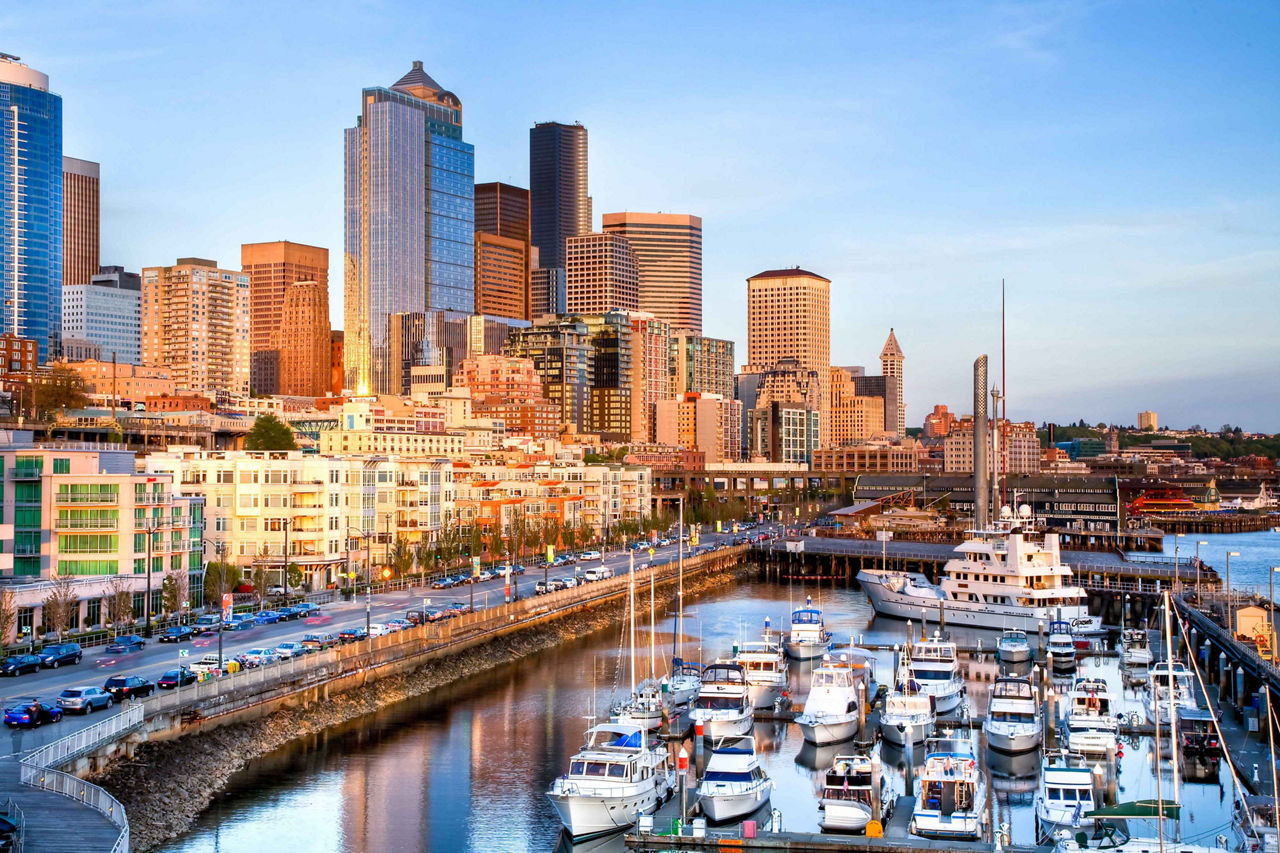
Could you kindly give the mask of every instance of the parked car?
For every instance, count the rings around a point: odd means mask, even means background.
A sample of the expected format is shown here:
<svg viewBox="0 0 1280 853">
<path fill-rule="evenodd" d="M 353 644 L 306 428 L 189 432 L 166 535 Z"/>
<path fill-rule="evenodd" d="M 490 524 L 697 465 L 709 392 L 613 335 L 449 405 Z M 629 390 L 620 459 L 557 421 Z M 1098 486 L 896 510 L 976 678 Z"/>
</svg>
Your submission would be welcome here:
<svg viewBox="0 0 1280 853">
<path fill-rule="evenodd" d="M 602 556 L 601 552 L 592 550 L 583 552 L 580 556 L 580 560 L 601 560 Z"/>
<path fill-rule="evenodd" d="M 244 613 L 242 614 L 233 614 L 229 620 L 224 620 L 221 628 L 225 631 L 236 631 L 252 627 L 257 624 L 253 614 Z"/>
<path fill-rule="evenodd" d="M 395 618 L 387 620 L 386 624 L 395 630 L 400 631 L 406 630 L 413 627 L 413 623 L 406 619 L 400 618 Z"/>
<path fill-rule="evenodd" d="M 600 570 L 596 568 L 588 568 L 582 574 L 582 580 L 584 583 L 597 581 L 601 579 Z"/>
<path fill-rule="evenodd" d="M 382 623 L 374 623 L 370 625 L 368 635 L 375 638 L 389 635 L 394 629 L 387 625 Z"/>
<path fill-rule="evenodd" d="M 285 595 L 285 590 L 282 585 L 274 585 L 267 588 L 267 595 Z"/>
<path fill-rule="evenodd" d="M 221 630 L 222 622 L 222 617 L 218 614 L 205 614 L 198 617 L 193 627 L 197 634 L 203 635 L 213 633 L 217 633 Z"/>
<path fill-rule="evenodd" d="M 62 643 L 45 647 L 39 654 L 42 666 L 55 669 L 64 664 L 79 664 L 83 656 L 82 647 L 77 643 Z"/>
<path fill-rule="evenodd" d="M 185 640 L 189 640 L 194 638 L 196 634 L 195 628 L 189 626 L 172 626 L 164 631 L 157 639 L 157 641 L 163 643 L 167 642 L 178 643 Z"/>
<path fill-rule="evenodd" d="M 145 646 L 145 640 L 140 636 L 132 634 L 117 636 L 113 642 L 106 647 L 105 652 L 111 654 L 124 654 L 139 651 Z"/>
<path fill-rule="evenodd" d="M 148 679 L 138 676 L 113 676 L 106 681 L 103 687 L 104 691 L 111 695 L 118 702 L 122 701 L 127 698 L 139 698 L 151 695 L 156 689 L 156 684 Z"/>
<path fill-rule="evenodd" d="M 216 676 L 220 675 L 225 666 L 225 655 L 222 661 L 217 653 L 206 653 L 200 660 L 195 662 L 190 665 L 190 670 L 197 674 L 210 674 Z M 158 683 L 162 687 L 166 687 L 163 677 Z M 176 686 L 176 682 L 167 686 Z M 169 672 L 177 673 L 176 669 Z"/>
<path fill-rule="evenodd" d="M 534 589 L 536 595 L 546 594 L 550 585 L 548 582 L 540 581 L 536 581 Z"/>
<path fill-rule="evenodd" d="M 271 610 L 264 610 L 254 614 L 254 619 L 257 624 L 274 624 L 280 621 L 280 615 L 277 611 Z"/>
<path fill-rule="evenodd" d="M 347 644 L 360 641 L 360 640 L 367 639 L 368 635 L 366 631 L 363 627 L 354 627 L 341 630 L 338 634 L 340 644 Z"/>
<path fill-rule="evenodd" d="M 28 672 L 35 673 L 41 668 L 41 660 L 37 655 L 29 654 L 7 656 L 0 664 L 0 675 L 17 676 Z"/>
<path fill-rule="evenodd" d="M 310 602 L 301 602 L 292 606 L 294 611 L 303 617 L 311 616 L 320 610 L 320 605 Z"/>
<path fill-rule="evenodd" d="M 453 577 L 445 577 L 437 578 L 431 582 L 430 587 L 434 589 L 445 589 L 453 587 L 455 584 Z"/>
<path fill-rule="evenodd" d="M 295 657 L 301 657 L 312 650 L 299 643 L 301 642 L 285 642 L 280 644 L 276 647 L 277 655 L 282 659 L 289 659 Z"/>
<path fill-rule="evenodd" d="M 302 641 L 302 645 L 315 650 L 322 650 L 330 648 L 337 645 L 338 641 L 336 636 L 329 632 L 313 632 L 305 635 Z"/>
<path fill-rule="evenodd" d="M 454 616 L 461 615 L 467 613 L 472 612 L 472 608 L 466 602 L 453 602 L 448 605 L 446 612 Z"/>
<path fill-rule="evenodd" d="M 243 663 L 249 667 L 254 667 L 265 666 L 277 663 L 279 659 L 275 648 L 255 648 L 247 651 L 244 655 Z"/>
<path fill-rule="evenodd" d="M 171 689 L 195 683 L 198 679 L 197 671 L 187 667 L 168 670 L 156 681 L 160 689 Z M 212 658 L 213 671 L 217 669 L 218 662 L 216 653 Z"/>
<path fill-rule="evenodd" d="M 63 718 L 63 710 L 33 698 L 5 709 L 4 716 L 5 725 L 11 728 L 35 728 L 47 722 L 56 723 Z"/>
<path fill-rule="evenodd" d="M 568 588 L 577 587 L 579 584 L 578 578 L 571 576 L 567 576 L 558 580 L 564 588 Z"/>
<path fill-rule="evenodd" d="M 113 697 L 101 688 L 90 686 L 64 689 L 56 700 L 58 707 L 66 711 L 77 711 L 86 715 L 96 710 L 107 710 L 113 702 Z"/>
<path fill-rule="evenodd" d="M 549 591 L 553 592 L 560 591 L 566 588 L 566 587 L 562 579 L 553 578 L 548 581 Z"/>
</svg>

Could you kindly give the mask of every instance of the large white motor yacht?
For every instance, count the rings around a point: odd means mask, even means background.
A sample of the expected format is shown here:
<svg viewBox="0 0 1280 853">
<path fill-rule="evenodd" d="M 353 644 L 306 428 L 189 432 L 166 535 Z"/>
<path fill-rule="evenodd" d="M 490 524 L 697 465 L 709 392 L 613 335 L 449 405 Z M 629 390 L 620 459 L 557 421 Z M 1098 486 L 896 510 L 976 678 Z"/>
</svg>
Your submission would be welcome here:
<svg viewBox="0 0 1280 853">
<path fill-rule="evenodd" d="M 741 665 L 721 661 L 707 666 L 703 671 L 701 689 L 691 709 L 692 721 L 703 725 L 703 738 L 713 742 L 726 737 L 742 736 L 750 733 L 753 722 L 753 711 L 745 671 Z"/>
<path fill-rule="evenodd" d="M 1030 680 L 1025 678 L 1002 677 L 997 679 L 991 689 L 988 709 L 983 725 L 988 745 L 993 749 L 1008 753 L 1028 752 L 1039 747 L 1042 742 L 1044 729 L 1041 709 Z"/>
<path fill-rule="evenodd" d="M 591 837 L 625 829 L 636 822 L 638 815 L 652 813 L 673 790 L 674 778 L 669 766 L 668 751 L 658 740 L 650 739 L 640 727 L 615 724 L 603 724 L 588 728 L 586 744 L 570 759 L 568 772 L 554 781 L 547 794 L 567 831 L 575 838 Z"/>
<path fill-rule="evenodd" d="M 1086 815 L 1094 809 L 1091 765 L 1084 756 L 1066 751 L 1046 752 L 1041 769 L 1040 779 L 1034 803 L 1037 820 L 1037 840 L 1052 836 L 1062 828 L 1092 827 L 1095 819 Z"/>
<path fill-rule="evenodd" d="M 822 662 L 812 673 L 811 688 L 804 705 L 804 710 L 795 720 L 802 732 L 805 740 L 819 746 L 843 742 L 856 736 L 859 725 L 859 708 L 855 682 L 847 654 L 837 657 L 825 655 Z"/>
<path fill-rule="evenodd" d="M 744 667 L 753 708 L 770 710 L 786 691 L 788 672 L 788 660 L 776 637 L 770 634 L 767 619 L 763 640 L 743 643 L 737 649 L 732 661 Z"/>
<path fill-rule="evenodd" d="M 1026 632 L 1019 629 L 1006 629 L 996 643 L 996 654 L 1000 663 L 1007 665 L 1030 662 L 1032 653 L 1031 648 Z"/>
<path fill-rule="evenodd" d="M 713 747 L 697 794 L 702 812 L 712 821 L 721 822 L 740 819 L 756 811 L 769 800 L 773 784 L 759 764 L 754 737 L 747 736 L 730 740 L 722 740 Z"/>
<path fill-rule="evenodd" d="M 933 699 L 921 690 L 920 685 L 911 675 L 909 650 L 904 652 L 895 681 L 895 689 L 886 694 L 880 717 L 880 731 L 884 741 L 900 746 L 922 743 L 933 734 L 936 717 Z"/>
<path fill-rule="evenodd" d="M 1165 660 L 1155 664 L 1150 669 L 1147 689 L 1143 694 L 1144 705 L 1148 722 L 1155 723 L 1158 714 L 1161 726 L 1168 726 L 1170 722 L 1170 695 L 1172 691 L 1172 703 L 1180 710 L 1198 708 L 1197 692 L 1193 683 L 1193 677 L 1182 662 Z M 1161 736 L 1169 736 L 1166 728 Z"/>
<path fill-rule="evenodd" d="M 959 705 L 965 689 L 963 678 L 960 674 L 956 643 L 942 639 L 936 631 L 933 640 L 921 640 L 911 647 L 910 666 L 912 677 L 920 684 L 922 691 L 933 699 L 935 711 L 939 714 L 945 714 L 953 710 Z"/>
<path fill-rule="evenodd" d="M 831 649 L 832 635 L 825 628 L 822 610 L 812 607 L 812 598 L 809 597 L 805 608 L 795 610 L 791 615 L 790 630 L 784 645 L 787 656 L 793 659 L 802 661 L 820 658 Z"/>
</svg>

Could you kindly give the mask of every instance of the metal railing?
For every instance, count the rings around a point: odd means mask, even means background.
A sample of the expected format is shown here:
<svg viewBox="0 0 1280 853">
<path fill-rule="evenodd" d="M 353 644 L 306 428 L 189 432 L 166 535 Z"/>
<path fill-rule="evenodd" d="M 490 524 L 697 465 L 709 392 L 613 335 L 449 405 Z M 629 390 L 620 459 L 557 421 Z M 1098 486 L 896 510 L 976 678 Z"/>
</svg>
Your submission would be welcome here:
<svg viewBox="0 0 1280 853">
<path fill-rule="evenodd" d="M 3 812 L 5 817 L 15 826 L 15 837 L 12 839 L 13 843 L 10 849 L 13 853 L 22 853 L 25 839 L 25 816 L 22 810 L 11 797 L 6 800 Z"/>
</svg>

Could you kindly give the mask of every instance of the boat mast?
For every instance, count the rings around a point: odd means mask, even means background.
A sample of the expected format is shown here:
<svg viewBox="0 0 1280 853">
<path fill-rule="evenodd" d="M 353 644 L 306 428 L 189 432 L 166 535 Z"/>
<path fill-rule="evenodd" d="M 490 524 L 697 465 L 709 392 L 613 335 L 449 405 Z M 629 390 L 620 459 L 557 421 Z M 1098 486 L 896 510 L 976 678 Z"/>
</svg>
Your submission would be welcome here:
<svg viewBox="0 0 1280 853">
<path fill-rule="evenodd" d="M 650 659 L 649 663 L 650 673 L 650 678 L 656 679 L 656 666 L 655 637 L 656 631 L 654 573 L 654 568 L 651 561 L 649 565 L 650 595 Z"/>
<path fill-rule="evenodd" d="M 634 577 L 634 550 L 629 555 L 629 584 L 630 640 L 631 659 L 630 665 L 631 692 L 634 696 L 636 690 L 636 665 L 635 642 L 635 631 L 636 623 L 635 614 Z"/>
<path fill-rule="evenodd" d="M 1172 662 L 1173 664 L 1171 621 L 1171 597 L 1167 588 L 1164 592 L 1164 624 L 1165 638 L 1169 654 L 1167 655 L 1168 671 L 1171 753 L 1172 774 L 1174 790 L 1173 799 L 1175 803 L 1179 803 L 1178 733 L 1176 705 L 1174 698 L 1173 677 Z M 1175 822 L 1175 841 L 1180 841 L 1180 816 Z"/>
<path fill-rule="evenodd" d="M 682 648 L 683 628 L 683 569 L 684 547 L 684 524 L 683 519 L 684 499 L 683 494 L 679 499 L 678 548 L 678 581 L 676 593 L 677 599 L 677 612 L 676 633 L 674 644 L 677 658 L 683 660 Z"/>
<path fill-rule="evenodd" d="M 1154 708 L 1154 732 L 1153 747 L 1155 755 L 1154 769 L 1157 788 L 1157 801 L 1159 850 L 1163 853 L 1164 849 L 1164 803 L 1162 789 L 1162 775 L 1160 769 L 1161 758 L 1160 747 L 1160 732 L 1158 679 L 1154 675 L 1150 681 L 1150 685 L 1154 690 L 1154 698 L 1152 703 Z"/>
</svg>

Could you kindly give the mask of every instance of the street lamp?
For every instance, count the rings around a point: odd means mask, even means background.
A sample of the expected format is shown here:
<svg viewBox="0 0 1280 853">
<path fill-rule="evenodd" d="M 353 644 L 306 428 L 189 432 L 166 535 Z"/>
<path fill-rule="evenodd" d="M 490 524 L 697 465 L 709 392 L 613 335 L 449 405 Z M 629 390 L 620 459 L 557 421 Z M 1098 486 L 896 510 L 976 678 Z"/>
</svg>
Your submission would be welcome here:
<svg viewBox="0 0 1280 853">
<path fill-rule="evenodd" d="M 371 619 L 371 585 L 369 575 L 369 565 L 371 561 L 367 554 L 366 563 L 366 637 L 370 639 Z M 348 580 L 354 573 L 351 566 L 351 549 L 350 544 L 352 532 L 357 532 L 356 541 L 367 539 L 369 534 L 362 530 L 348 526 L 347 530 L 348 538 Z"/>
<path fill-rule="evenodd" d="M 1197 604 L 1199 604 L 1200 594 L 1200 562 L 1199 549 L 1202 545 L 1207 546 L 1209 542 L 1201 540 L 1196 542 L 1196 594 Z"/>
<path fill-rule="evenodd" d="M 159 518 L 153 516 L 147 519 L 143 529 L 146 535 L 146 583 L 145 624 L 144 633 L 149 639 L 152 635 L 152 611 L 153 607 L 152 596 L 152 575 L 153 571 L 152 560 L 153 538 L 155 534 L 165 527 Z"/>
<path fill-rule="evenodd" d="M 1228 629 L 1230 633 L 1234 631 L 1231 622 L 1231 612 L 1232 598 L 1230 574 L 1230 560 L 1232 556 L 1240 556 L 1240 552 L 1227 551 L 1225 563 L 1225 577 L 1227 597 L 1227 611 Z"/>
<path fill-rule="evenodd" d="M 282 520 L 282 527 L 284 532 L 282 585 L 284 592 L 285 599 L 287 602 L 289 591 L 289 581 L 288 577 L 289 565 L 289 531 L 292 519 L 287 517 Z M 286 497 L 286 507 L 288 504 L 288 497 Z"/>
<path fill-rule="evenodd" d="M 225 594 L 225 569 L 224 554 L 226 543 L 222 541 L 213 542 L 207 539 L 202 539 L 202 544 L 212 544 L 218 556 L 219 567 L 218 571 L 219 581 L 219 599 L 217 603 L 220 621 L 218 627 L 218 656 L 219 662 L 218 669 L 219 677 L 223 672 L 223 641 L 221 620 L 222 616 L 222 598 Z M 179 667 L 179 684 L 182 679 L 181 667 Z M 206 576 L 208 571 L 208 562 L 206 559 L 205 566 Z"/>
</svg>

